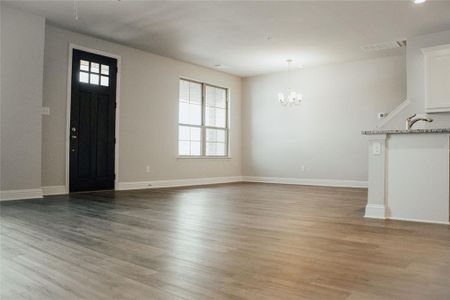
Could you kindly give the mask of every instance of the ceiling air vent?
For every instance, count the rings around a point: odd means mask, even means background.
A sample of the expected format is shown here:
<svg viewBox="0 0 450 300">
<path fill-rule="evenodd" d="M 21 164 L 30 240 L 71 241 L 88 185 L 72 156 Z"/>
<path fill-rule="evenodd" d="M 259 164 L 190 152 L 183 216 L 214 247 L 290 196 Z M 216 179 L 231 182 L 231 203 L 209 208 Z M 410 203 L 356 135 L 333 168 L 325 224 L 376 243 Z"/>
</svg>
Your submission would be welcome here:
<svg viewBox="0 0 450 300">
<path fill-rule="evenodd" d="M 397 41 L 392 41 L 384 42 L 373 44 L 361 46 L 361 49 L 364 51 L 368 52 L 375 51 L 379 51 L 393 49 L 397 48 L 406 47 L 406 40 L 401 40 Z"/>
</svg>

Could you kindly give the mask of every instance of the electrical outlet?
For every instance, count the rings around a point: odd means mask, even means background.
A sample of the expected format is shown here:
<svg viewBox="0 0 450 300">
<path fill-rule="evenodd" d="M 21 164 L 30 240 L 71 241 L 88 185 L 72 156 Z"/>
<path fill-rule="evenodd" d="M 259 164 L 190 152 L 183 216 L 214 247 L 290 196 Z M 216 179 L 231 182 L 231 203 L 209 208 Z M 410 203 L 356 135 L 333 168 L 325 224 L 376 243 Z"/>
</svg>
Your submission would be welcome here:
<svg viewBox="0 0 450 300">
<path fill-rule="evenodd" d="M 372 154 L 375 155 L 381 155 L 382 149 L 382 144 L 377 142 L 372 145 Z"/>
<path fill-rule="evenodd" d="M 146 167 L 146 172 L 149 173 L 150 171 L 150 167 L 148 164 Z"/>
<path fill-rule="evenodd" d="M 48 107 L 42 107 L 41 110 L 42 108 L 41 113 L 41 115 L 50 115 L 50 108 Z"/>
<path fill-rule="evenodd" d="M 305 171 L 305 167 L 303 164 L 300 169 L 301 169 L 301 172 L 304 172 Z"/>
</svg>

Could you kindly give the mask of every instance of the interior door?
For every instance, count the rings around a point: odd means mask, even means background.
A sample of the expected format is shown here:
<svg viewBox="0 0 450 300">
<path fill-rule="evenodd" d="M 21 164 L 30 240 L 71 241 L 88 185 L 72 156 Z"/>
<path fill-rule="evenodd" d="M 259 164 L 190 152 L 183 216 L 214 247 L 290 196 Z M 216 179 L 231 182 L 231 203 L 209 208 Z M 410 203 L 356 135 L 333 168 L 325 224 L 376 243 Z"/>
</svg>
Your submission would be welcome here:
<svg viewBox="0 0 450 300">
<path fill-rule="evenodd" d="M 91 191 L 109 189 L 114 189 L 115 171 L 115 124 L 117 60 L 112 58 L 74 49 L 73 51 L 70 130 L 70 192 Z"/>
</svg>

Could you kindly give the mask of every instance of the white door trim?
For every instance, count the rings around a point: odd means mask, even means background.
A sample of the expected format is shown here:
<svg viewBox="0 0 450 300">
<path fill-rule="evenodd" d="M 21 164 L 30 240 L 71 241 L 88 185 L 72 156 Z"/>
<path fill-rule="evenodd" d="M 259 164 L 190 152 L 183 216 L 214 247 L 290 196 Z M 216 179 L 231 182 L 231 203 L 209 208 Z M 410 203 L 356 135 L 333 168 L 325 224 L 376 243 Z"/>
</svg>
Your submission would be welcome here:
<svg viewBox="0 0 450 300">
<path fill-rule="evenodd" d="M 72 67 L 73 49 L 80 50 L 100 55 L 117 59 L 117 65 L 118 69 L 116 81 L 116 101 L 117 105 L 116 109 L 115 128 L 115 136 L 116 140 L 115 149 L 115 184 L 115 189 L 117 189 L 119 180 L 119 130 L 120 108 L 120 92 L 121 56 L 103 51 L 71 43 L 69 44 L 68 74 L 67 86 L 66 129 L 66 160 L 65 173 L 66 177 L 65 180 L 66 192 L 69 193 L 70 163 L 70 127 L 71 105 L 71 97 L 72 75 Z"/>
</svg>

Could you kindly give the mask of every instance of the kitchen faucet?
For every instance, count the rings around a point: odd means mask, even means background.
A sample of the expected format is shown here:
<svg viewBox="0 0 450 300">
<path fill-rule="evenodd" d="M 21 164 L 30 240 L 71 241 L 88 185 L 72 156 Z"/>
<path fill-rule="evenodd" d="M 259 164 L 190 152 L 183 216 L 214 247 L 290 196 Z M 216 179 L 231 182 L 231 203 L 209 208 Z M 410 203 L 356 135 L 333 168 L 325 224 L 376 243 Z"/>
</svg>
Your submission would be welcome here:
<svg viewBox="0 0 450 300">
<path fill-rule="evenodd" d="M 433 119 L 432 119 L 428 117 L 419 117 L 415 118 L 416 116 L 416 114 L 413 114 L 413 115 L 407 118 L 406 121 L 406 130 L 410 130 L 415 123 L 419 121 L 433 122 Z"/>
</svg>

